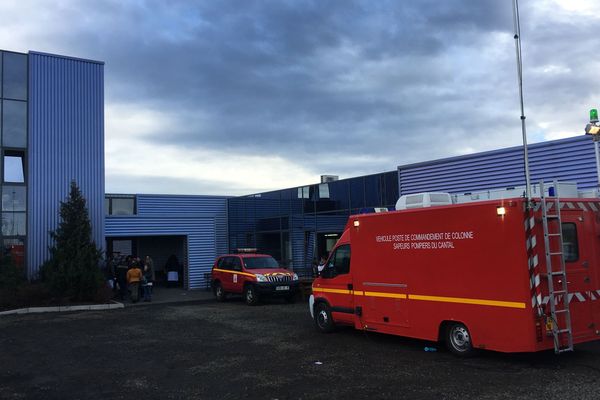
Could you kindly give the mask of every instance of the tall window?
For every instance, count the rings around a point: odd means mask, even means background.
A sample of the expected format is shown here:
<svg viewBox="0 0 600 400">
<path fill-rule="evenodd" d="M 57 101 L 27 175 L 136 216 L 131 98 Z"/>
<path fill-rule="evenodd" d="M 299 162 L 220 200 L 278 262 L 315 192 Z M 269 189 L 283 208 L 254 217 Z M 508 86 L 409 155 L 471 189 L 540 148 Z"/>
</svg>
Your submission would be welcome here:
<svg viewBox="0 0 600 400">
<path fill-rule="evenodd" d="M 26 166 L 28 137 L 28 85 L 28 56 L 24 54 L 0 51 L 0 152 L 2 159 L 0 166 L 2 171 L 0 185 L 0 192 L 2 197 L 1 212 L 1 218 L 2 224 L 0 234 L 2 245 L 3 255 L 9 255 L 18 266 L 25 266 L 25 250 L 27 234 L 27 170 Z"/>
</svg>

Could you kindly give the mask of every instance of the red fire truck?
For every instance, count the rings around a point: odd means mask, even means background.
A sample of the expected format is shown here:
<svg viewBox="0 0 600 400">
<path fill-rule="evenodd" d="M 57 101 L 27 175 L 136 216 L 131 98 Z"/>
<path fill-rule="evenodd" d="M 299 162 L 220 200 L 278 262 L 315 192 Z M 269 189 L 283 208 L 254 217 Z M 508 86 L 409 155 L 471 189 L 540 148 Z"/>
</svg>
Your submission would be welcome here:
<svg viewBox="0 0 600 400">
<path fill-rule="evenodd" d="M 476 348 L 505 352 L 530 352 L 553 349 L 558 353 L 572 350 L 574 344 L 600 339 L 600 199 L 541 197 L 530 201 L 520 198 L 505 199 L 351 216 L 343 234 L 331 253 L 322 275 L 313 282 L 310 310 L 318 331 L 330 332 L 338 325 L 351 325 L 357 329 L 436 341 L 444 341 L 452 353 L 469 356 Z"/>
</svg>

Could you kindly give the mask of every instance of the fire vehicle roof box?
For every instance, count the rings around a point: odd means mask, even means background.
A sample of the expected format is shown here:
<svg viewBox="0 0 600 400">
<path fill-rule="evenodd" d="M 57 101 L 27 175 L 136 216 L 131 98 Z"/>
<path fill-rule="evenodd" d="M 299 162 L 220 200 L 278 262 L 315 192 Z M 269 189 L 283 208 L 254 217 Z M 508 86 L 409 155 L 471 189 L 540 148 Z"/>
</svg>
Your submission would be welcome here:
<svg viewBox="0 0 600 400">
<path fill-rule="evenodd" d="M 453 204 L 451 195 L 449 193 L 441 192 L 427 192 L 425 193 L 409 194 L 400 196 L 396 204 L 396 210 L 402 210 L 407 209 L 429 207 L 436 206 Z"/>
</svg>

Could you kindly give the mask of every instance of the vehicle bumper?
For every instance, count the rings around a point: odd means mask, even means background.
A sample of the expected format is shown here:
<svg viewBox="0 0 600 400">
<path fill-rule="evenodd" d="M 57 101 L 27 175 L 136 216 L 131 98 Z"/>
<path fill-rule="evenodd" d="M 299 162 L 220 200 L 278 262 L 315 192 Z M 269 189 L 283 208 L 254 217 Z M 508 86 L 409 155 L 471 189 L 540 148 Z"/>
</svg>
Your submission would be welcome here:
<svg viewBox="0 0 600 400">
<path fill-rule="evenodd" d="M 267 282 L 261 282 L 254 284 L 259 294 L 263 295 L 276 296 L 284 296 L 296 294 L 299 290 L 299 282 L 281 282 L 277 283 Z M 288 287 L 288 289 L 278 289 L 278 288 Z"/>
</svg>

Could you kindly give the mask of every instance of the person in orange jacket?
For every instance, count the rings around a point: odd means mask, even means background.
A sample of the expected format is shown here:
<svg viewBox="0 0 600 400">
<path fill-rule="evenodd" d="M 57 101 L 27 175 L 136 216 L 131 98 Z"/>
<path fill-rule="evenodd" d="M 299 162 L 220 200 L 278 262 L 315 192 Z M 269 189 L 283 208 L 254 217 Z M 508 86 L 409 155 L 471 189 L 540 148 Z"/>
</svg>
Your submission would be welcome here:
<svg viewBox="0 0 600 400">
<path fill-rule="evenodd" d="M 134 304 L 138 301 L 139 297 L 139 288 L 140 282 L 142 278 L 142 272 L 138 264 L 134 263 L 131 269 L 127 273 L 127 280 L 131 294 L 131 300 Z"/>
</svg>

